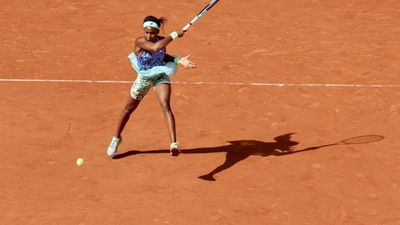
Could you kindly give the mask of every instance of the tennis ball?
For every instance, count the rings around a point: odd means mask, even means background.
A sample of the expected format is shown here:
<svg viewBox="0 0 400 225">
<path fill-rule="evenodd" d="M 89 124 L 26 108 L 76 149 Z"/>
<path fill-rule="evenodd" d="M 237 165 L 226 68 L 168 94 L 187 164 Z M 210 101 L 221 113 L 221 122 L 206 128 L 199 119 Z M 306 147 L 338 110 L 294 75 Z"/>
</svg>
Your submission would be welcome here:
<svg viewBox="0 0 400 225">
<path fill-rule="evenodd" d="M 84 162 L 85 161 L 81 158 L 78 158 L 76 161 L 77 166 L 82 166 Z"/>
</svg>

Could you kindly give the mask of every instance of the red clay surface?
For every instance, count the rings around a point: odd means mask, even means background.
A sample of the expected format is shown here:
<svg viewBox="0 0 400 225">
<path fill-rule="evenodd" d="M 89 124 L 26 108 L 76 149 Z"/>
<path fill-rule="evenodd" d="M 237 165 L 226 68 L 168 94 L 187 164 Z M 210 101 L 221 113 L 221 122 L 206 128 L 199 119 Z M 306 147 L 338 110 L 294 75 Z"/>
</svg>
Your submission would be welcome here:
<svg viewBox="0 0 400 225">
<path fill-rule="evenodd" d="M 162 113 L 153 92 L 148 94 L 128 124 L 123 134 L 124 138 L 117 159 L 107 158 L 105 152 L 115 128 L 118 116 L 128 96 L 130 84 L 41 83 L 29 82 L 0 82 L 0 140 L 2 144 L 0 170 L 0 224 L 108 225 L 113 224 L 162 224 L 185 225 L 189 224 L 320 225 L 334 224 L 363 225 L 400 225 L 400 158 L 399 153 L 400 87 L 370 88 L 275 87 L 240 85 L 214 85 L 173 84 L 173 107 L 177 121 L 179 139 L 184 150 L 178 158 L 170 157 L 167 151 L 169 141 Z M 221 0 L 215 8 L 195 25 L 186 36 L 170 45 L 169 52 L 181 55 L 191 53 L 199 67 L 194 70 L 180 70 L 174 81 L 294 83 L 400 84 L 400 9 L 400 2 L 396 0 L 321 0 L 231 1 Z M 127 58 L 132 48 L 132 40 L 141 34 L 141 20 L 149 14 L 168 17 L 166 33 L 184 26 L 208 1 L 136 1 L 116 0 L 20 1 L 2 0 L 0 11 L 0 78 L 119 80 L 133 80 L 135 76 Z M 330 144 L 351 137 L 371 134 L 385 137 L 379 142 L 356 145 L 337 145 L 286 155 L 276 153 L 291 146 L 293 151 Z M 75 160 L 80 157 L 86 159 L 83 167 L 76 167 Z"/>
</svg>

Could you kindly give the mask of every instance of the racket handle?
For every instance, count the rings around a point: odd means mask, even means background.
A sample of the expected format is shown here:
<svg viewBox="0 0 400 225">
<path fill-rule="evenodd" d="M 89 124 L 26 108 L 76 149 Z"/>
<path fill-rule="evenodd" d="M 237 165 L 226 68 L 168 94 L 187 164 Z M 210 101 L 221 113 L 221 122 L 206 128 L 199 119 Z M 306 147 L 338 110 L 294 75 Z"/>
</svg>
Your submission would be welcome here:
<svg viewBox="0 0 400 225">
<path fill-rule="evenodd" d="M 187 31 L 191 25 L 193 25 L 201 16 L 198 15 L 192 19 L 183 29 L 183 30 Z"/>
<path fill-rule="evenodd" d="M 183 29 L 185 31 L 187 31 L 191 25 L 190 23 L 186 25 Z"/>
</svg>

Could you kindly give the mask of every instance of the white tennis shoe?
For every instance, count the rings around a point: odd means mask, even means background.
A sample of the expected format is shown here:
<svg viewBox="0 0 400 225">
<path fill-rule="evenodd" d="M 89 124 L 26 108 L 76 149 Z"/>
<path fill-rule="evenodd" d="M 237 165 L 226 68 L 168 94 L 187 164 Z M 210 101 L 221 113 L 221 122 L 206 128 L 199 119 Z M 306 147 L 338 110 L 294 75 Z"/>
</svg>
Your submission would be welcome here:
<svg viewBox="0 0 400 225">
<path fill-rule="evenodd" d="M 121 143 L 122 141 L 122 137 L 118 138 L 117 137 L 113 137 L 111 142 L 107 150 L 107 155 L 111 157 L 115 156 L 117 152 L 118 147 Z"/>
</svg>

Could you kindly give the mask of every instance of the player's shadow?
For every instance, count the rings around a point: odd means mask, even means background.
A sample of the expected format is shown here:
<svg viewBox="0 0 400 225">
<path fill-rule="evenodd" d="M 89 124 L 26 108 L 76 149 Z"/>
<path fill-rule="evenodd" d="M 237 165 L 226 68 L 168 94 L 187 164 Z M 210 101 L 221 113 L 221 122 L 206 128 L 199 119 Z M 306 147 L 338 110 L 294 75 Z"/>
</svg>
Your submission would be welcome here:
<svg viewBox="0 0 400 225">
<path fill-rule="evenodd" d="M 215 175 L 229 168 L 252 155 L 255 155 L 265 157 L 273 155 L 276 156 L 282 156 L 297 153 L 319 149 L 325 147 L 331 146 L 334 144 L 323 145 L 310 147 L 299 150 L 294 150 L 294 147 L 300 143 L 292 140 L 291 141 L 291 136 L 296 133 L 286 133 L 288 134 L 281 135 L 274 138 L 274 142 L 266 142 L 254 140 L 243 140 L 229 141 L 227 145 L 214 147 L 209 147 L 189 149 L 182 150 L 182 154 L 201 154 L 225 152 L 226 156 L 225 160 L 222 164 L 206 174 L 198 177 L 202 179 L 210 181 L 215 181 Z M 113 157 L 113 159 L 119 159 L 138 154 L 152 154 L 169 153 L 169 150 L 156 150 L 142 151 L 132 150 L 127 152 L 119 154 Z"/>
<path fill-rule="evenodd" d="M 198 148 L 190 149 L 186 149 L 182 150 L 182 154 L 204 154 L 211 153 L 226 152 L 226 158 L 224 163 L 205 175 L 200 176 L 198 177 L 202 179 L 211 181 L 215 181 L 214 175 L 231 167 L 237 163 L 247 158 L 252 155 L 258 155 L 264 157 L 271 155 L 284 155 L 292 153 L 296 153 L 291 148 L 299 143 L 290 139 L 294 133 L 288 133 L 274 138 L 275 142 L 266 142 L 254 140 L 243 140 L 229 141 L 227 145 L 215 147 Z M 121 159 L 130 156 L 138 154 L 152 154 L 169 153 L 169 150 L 154 150 L 144 151 L 133 150 L 123 153 L 119 154 L 113 157 L 113 159 Z"/>
</svg>

